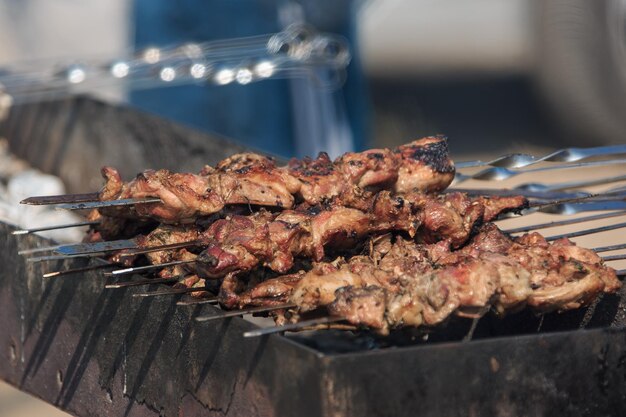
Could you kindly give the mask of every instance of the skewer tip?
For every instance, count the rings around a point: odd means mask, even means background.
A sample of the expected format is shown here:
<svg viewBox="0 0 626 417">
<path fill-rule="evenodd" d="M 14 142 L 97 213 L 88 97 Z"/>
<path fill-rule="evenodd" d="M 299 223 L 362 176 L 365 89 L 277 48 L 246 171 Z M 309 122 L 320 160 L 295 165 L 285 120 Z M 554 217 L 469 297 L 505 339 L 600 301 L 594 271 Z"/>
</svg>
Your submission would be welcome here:
<svg viewBox="0 0 626 417">
<path fill-rule="evenodd" d="M 261 330 L 263 329 L 257 329 L 255 330 L 247 331 L 243 333 L 243 337 L 246 338 L 259 337 L 264 335 L 264 334 Z"/>
<path fill-rule="evenodd" d="M 136 293 L 131 295 L 134 298 L 141 298 L 158 296 L 164 294 L 150 293 Z"/>
<path fill-rule="evenodd" d="M 188 287 L 190 288 L 174 288 L 166 290 L 161 291 L 149 292 L 145 292 L 132 294 L 132 297 L 138 298 L 139 297 L 144 297 L 167 296 L 181 296 L 184 294 L 202 291 L 205 291 L 205 288 Z"/>
<path fill-rule="evenodd" d="M 338 316 L 326 316 L 285 325 L 272 327 L 260 328 L 242 333 L 244 337 L 248 338 L 253 337 L 258 337 L 276 333 L 282 333 L 286 331 L 292 331 L 303 330 L 309 327 L 321 325 L 330 325 L 330 324 L 345 320 L 345 318 Z"/>
<path fill-rule="evenodd" d="M 162 283 L 172 283 L 178 281 L 179 277 L 173 277 L 169 278 L 158 278 L 138 280 L 122 282 L 109 283 L 104 286 L 105 289 L 117 289 L 131 287 L 159 284 Z"/>
<path fill-rule="evenodd" d="M 131 272 L 134 271 L 135 268 L 131 268 L 133 267 L 129 268 L 121 269 L 103 273 L 104 276 L 113 276 L 122 274 L 126 274 Z"/>
<path fill-rule="evenodd" d="M 185 300 L 176 301 L 176 305 L 181 306 L 186 306 L 208 304 L 217 304 L 219 301 L 217 297 L 216 298 L 208 299 Z"/>
<path fill-rule="evenodd" d="M 51 272 L 43 274 L 42 277 L 45 278 L 49 278 L 61 275 L 61 272 L 59 271 L 54 271 L 56 272 Z"/>
<path fill-rule="evenodd" d="M 16 230 L 11 233 L 13 235 L 22 235 L 29 234 L 30 231 L 28 230 Z"/>
<path fill-rule="evenodd" d="M 117 289 L 121 288 L 121 286 L 117 284 L 107 284 L 103 287 L 106 289 Z"/>
<path fill-rule="evenodd" d="M 296 307 L 296 304 L 292 303 L 283 304 L 270 306 L 261 306 L 244 309 L 236 310 L 232 310 L 226 311 L 221 314 L 206 316 L 195 317 L 195 320 L 199 322 L 203 322 L 242 316 L 250 314 L 254 314 L 263 313 L 284 309 L 288 309 Z"/>
<path fill-rule="evenodd" d="M 196 317 L 194 320 L 197 322 L 204 322 L 217 320 L 222 319 L 226 319 L 234 317 L 236 317 L 236 315 L 215 314 L 217 315 Z M 242 313 L 238 315 L 242 316 L 246 313 L 242 312 Z"/>
</svg>

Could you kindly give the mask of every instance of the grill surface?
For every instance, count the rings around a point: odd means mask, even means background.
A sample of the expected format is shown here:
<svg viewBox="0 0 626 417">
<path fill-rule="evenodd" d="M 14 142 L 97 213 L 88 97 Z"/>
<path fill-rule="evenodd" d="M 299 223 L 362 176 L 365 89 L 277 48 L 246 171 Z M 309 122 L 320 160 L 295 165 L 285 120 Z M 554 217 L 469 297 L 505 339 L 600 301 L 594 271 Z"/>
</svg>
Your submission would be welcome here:
<svg viewBox="0 0 626 417">
<path fill-rule="evenodd" d="M 50 244 L 38 236 L 11 237 L 11 226 L 0 224 L 0 258 L 4 265 L 0 280 L 0 313 L 6 322 L 0 329 L 0 378 L 76 415 L 130 416 L 225 415 L 381 416 L 424 415 L 612 415 L 625 412 L 626 372 L 624 291 L 618 296 L 606 297 L 593 308 L 540 318 L 524 312 L 502 320 L 487 317 L 478 321 L 471 342 L 463 342 L 472 324 L 469 320 L 455 320 L 444 329 L 430 334 L 427 342 L 408 330 L 386 339 L 336 332 L 245 339 L 240 335 L 256 326 L 240 318 L 201 324 L 191 318 L 219 311 L 210 306 L 176 307 L 176 298 L 133 299 L 131 295 L 144 289 L 102 291 L 105 278 L 94 272 L 42 281 L 43 269 L 17 256 L 17 250 Z M 10 140 L 14 151 L 41 169 L 60 175 L 75 192 L 93 190 L 101 183 L 93 167 L 113 161 L 126 169 L 125 176 L 167 160 L 168 168 L 197 170 L 203 163 L 212 163 L 240 148 L 149 116 L 85 99 L 19 108 L 5 124 L 2 134 Z M 45 270 L 78 267 L 84 263 L 47 263 Z M 74 162 L 79 155 L 83 165 Z"/>
</svg>

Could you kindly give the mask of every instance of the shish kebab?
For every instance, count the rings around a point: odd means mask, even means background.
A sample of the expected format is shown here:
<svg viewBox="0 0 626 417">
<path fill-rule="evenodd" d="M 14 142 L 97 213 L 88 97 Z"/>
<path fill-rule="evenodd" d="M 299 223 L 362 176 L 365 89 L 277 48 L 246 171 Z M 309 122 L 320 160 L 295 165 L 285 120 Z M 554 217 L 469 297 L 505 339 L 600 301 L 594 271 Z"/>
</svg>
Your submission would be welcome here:
<svg viewBox="0 0 626 417">
<path fill-rule="evenodd" d="M 312 206 L 340 200 L 344 206 L 358 205 L 362 194 L 369 191 L 389 190 L 398 193 L 419 191 L 424 192 L 435 192 L 443 190 L 452 182 L 455 173 L 454 165 L 448 156 L 447 142 L 444 137 L 437 136 L 420 139 L 393 149 L 374 149 L 358 153 L 347 153 L 333 161 L 323 152 L 315 159 L 292 159 L 287 166 L 278 167 L 273 159 L 261 155 L 250 153 L 237 154 L 220 162 L 214 167 L 206 166 L 198 175 L 189 173 L 173 173 L 167 170 L 145 171 L 128 183 L 123 182 L 116 169 L 104 166 L 102 173 L 106 182 L 99 196 L 99 201 L 121 201 L 154 197 L 159 198 L 161 202 L 99 208 L 99 212 L 104 216 L 115 217 L 146 218 L 169 224 L 192 223 L 200 216 L 206 216 L 218 213 L 230 205 L 261 206 L 288 209 L 303 201 Z"/>
<path fill-rule="evenodd" d="M 439 136 L 424 138 L 391 150 L 385 149 L 346 154 L 333 162 L 323 153 L 315 159 L 291 160 L 286 167 L 277 167 L 272 159 L 260 155 L 250 154 L 234 155 L 217 164 L 215 168 L 207 167 L 198 175 L 171 173 L 165 170 L 144 172 L 131 182 L 124 184 L 116 170 L 105 166 L 103 173 L 106 183 L 98 198 L 114 202 L 130 198 L 159 197 L 160 202 L 155 204 L 141 204 L 101 209 L 91 212 L 89 220 L 100 222 L 93 226 L 87 240 L 98 241 L 121 237 L 130 237 L 154 227 L 153 219 L 174 223 L 187 223 L 199 215 L 212 214 L 227 207 L 230 212 L 232 205 L 290 207 L 297 200 L 309 205 L 322 203 L 326 206 L 339 204 L 357 206 L 369 205 L 361 198 L 381 189 L 434 191 L 444 189 L 454 178 L 454 166 L 448 155 L 446 138 Z M 70 201 L 72 196 L 60 196 L 61 198 L 48 197 L 28 199 L 24 202 L 35 204 L 53 204 L 56 200 Z M 77 201 L 89 203 L 89 195 L 77 195 Z"/>
<path fill-rule="evenodd" d="M 108 215 L 127 217 L 151 218 L 171 223 L 187 223 L 197 215 L 213 214 L 232 204 L 248 204 L 283 208 L 288 200 L 290 208 L 297 202 L 303 201 L 310 206 L 321 204 L 326 212 L 353 208 L 354 212 L 344 212 L 342 227 L 352 222 L 352 230 L 362 230 L 365 224 L 381 218 L 367 201 L 374 191 L 387 188 L 402 193 L 402 184 L 408 184 L 420 177 L 409 174 L 421 171 L 424 181 L 415 183 L 406 190 L 440 191 L 448 185 L 453 175 L 453 166 L 447 157 L 445 142 L 440 138 L 427 138 L 391 151 L 369 151 L 364 153 L 346 155 L 333 163 L 327 157 L 291 163 L 287 168 L 289 174 L 285 176 L 285 168 L 276 168 L 271 160 L 257 155 L 247 154 L 231 157 L 214 168 L 208 168 L 197 177 L 190 174 L 172 174 L 166 171 L 153 171 L 142 174 L 130 184 L 122 184 L 116 172 L 109 169 L 103 170 L 108 181 L 100 196 L 102 200 L 146 197 L 145 191 L 160 198 L 160 203 L 101 210 Z M 440 216 L 445 210 L 429 207 L 424 201 L 436 201 L 422 196 L 422 205 L 416 204 L 424 215 L 407 228 L 407 222 L 398 228 L 398 215 L 388 216 L 394 220 L 394 227 L 373 227 L 365 233 L 350 236 L 345 229 L 331 230 L 330 236 L 341 236 L 361 240 L 373 233 L 383 233 L 390 230 L 400 230 L 412 235 L 424 224 L 422 236 L 433 241 L 448 239 L 451 247 L 459 247 L 466 241 L 475 226 L 491 219 L 484 209 L 489 206 L 473 201 L 464 208 L 481 206 L 482 212 L 474 210 L 473 217 L 456 214 L 456 219 L 448 215 Z M 223 268 L 216 274 L 211 268 L 219 265 L 220 256 L 213 254 L 205 255 L 209 272 L 204 271 L 204 276 L 222 276 L 226 273 L 231 272 L 222 288 L 226 294 L 234 272 L 250 271 L 261 261 L 267 264 L 267 259 L 263 259 L 263 250 L 249 251 L 256 236 L 247 235 L 247 247 L 237 242 L 238 249 L 243 248 L 254 260 L 246 267 L 247 256 L 234 256 L 233 269 Z M 224 247 L 232 249 L 233 238 L 247 226 L 244 220 L 244 227 L 233 231 L 231 225 L 222 224 L 221 228 L 230 232 L 222 235 L 232 240 L 219 242 L 221 254 Z M 435 144 L 439 153 L 436 160 L 419 154 L 418 143 Z M 204 189 L 206 195 L 200 195 L 202 186 L 188 188 L 201 176 L 210 177 L 215 188 Z M 257 226 L 274 222 L 273 213 L 259 212 Z M 399 207 L 404 206 L 389 193 L 381 200 Z M 195 286 L 200 278 L 192 275 L 184 277 L 186 286 Z M 278 261 L 277 272 L 286 272 L 293 263 Z M 318 251 L 310 251 L 303 254 L 315 253 L 323 255 L 322 239 L 317 242 Z M 357 210 L 364 208 L 373 213 L 372 218 L 366 219 L 367 215 Z M 404 181 L 399 172 L 394 179 L 393 169 L 408 174 Z M 341 216 L 336 212 L 327 216 L 327 221 Z M 251 198 L 255 191 L 262 195 L 269 194 L 260 198 Z M 441 233 L 431 224 L 438 224 L 446 233 Z M 455 201 L 453 198 L 445 203 L 451 209 Z M 464 227 L 454 228 L 458 217 Z M 292 277 L 281 281 L 299 282 Z M 364 168 L 363 157 L 371 163 Z M 263 188 L 269 178 L 270 188 Z M 288 190 L 291 198 L 285 193 L 275 192 Z M 289 210 L 280 214 L 293 215 Z M 188 253 L 190 261 L 196 255 Z M 412 171 L 405 168 L 413 163 Z M 468 198 L 451 195 L 460 200 Z M 293 178 L 301 182 L 298 187 Z M 291 224 L 301 224 L 301 219 Z M 352 167 L 354 171 L 350 172 L 346 167 Z M 224 184 L 231 186 L 226 190 Z M 461 235 L 455 235 L 460 229 Z M 277 187 L 282 182 L 283 188 Z"/>
<path fill-rule="evenodd" d="M 263 306 L 276 306 L 275 319 L 280 324 L 297 322 L 312 311 L 325 308 L 331 316 L 341 318 L 356 327 L 367 327 L 385 335 L 392 329 L 407 326 L 417 327 L 438 325 L 452 315 L 472 318 L 481 316 L 491 308 L 499 315 L 529 307 L 537 312 L 564 311 L 587 305 L 603 293 L 614 293 L 622 286 L 613 269 L 604 265 L 600 257 L 591 250 L 580 248 L 565 238 L 549 243 L 536 232 L 512 239 L 505 235 L 493 224 L 485 224 L 464 248 L 455 251 L 444 241 L 433 244 L 422 244 L 389 234 L 373 238 L 369 254 L 315 264 L 313 269 L 249 284 L 249 278 L 241 278 L 235 273 L 229 274 L 222 285 L 220 295 L 221 304 L 231 308 L 245 308 Z"/>
<path fill-rule="evenodd" d="M 89 241 L 109 240 L 128 238 L 147 231 L 157 223 L 176 224 L 194 223 L 198 217 L 211 216 L 238 207 L 255 208 L 260 206 L 275 209 L 292 208 L 303 201 L 311 205 L 334 203 L 359 207 L 361 195 L 386 189 L 400 193 L 407 191 L 437 192 L 445 189 L 454 178 L 454 165 L 448 156 L 447 140 L 442 135 L 419 139 L 393 149 L 374 149 L 357 153 L 347 153 L 333 161 L 323 152 L 316 158 L 292 159 L 287 166 L 278 167 L 272 158 L 252 153 L 237 154 L 223 160 L 214 167 L 206 166 L 199 174 L 185 173 L 173 173 L 167 170 L 148 170 L 141 173 L 132 181 L 124 183 L 117 169 L 107 166 L 101 170 L 106 183 L 99 193 L 37 197 L 22 200 L 23 204 L 55 204 L 62 208 L 80 209 L 96 208 L 89 213 L 87 220 L 93 223 L 90 232 Z"/>
<path fill-rule="evenodd" d="M 273 213 L 264 210 L 248 215 L 231 215 L 215 221 L 204 231 L 195 225 L 161 225 L 146 235 L 140 235 L 124 244 L 132 244 L 133 248 L 115 253 L 108 260 L 125 267 L 133 264 L 135 254 L 144 254 L 150 263 L 162 268 L 159 278 L 185 277 L 180 283 L 191 285 L 205 282 L 197 277 L 192 279 L 186 277 L 194 271 L 203 278 L 220 278 L 232 271 L 249 271 L 261 264 L 279 273 L 284 273 L 294 266 L 294 258 L 305 257 L 319 261 L 325 256 L 325 248 L 342 249 L 357 244 L 368 236 L 392 231 L 401 232 L 420 240 L 432 242 L 447 238 L 454 247 L 462 245 L 478 225 L 491 220 L 506 211 L 523 209 L 528 202 L 522 197 L 485 197 L 471 198 L 459 193 L 436 196 L 414 193 L 393 196 L 385 190 L 374 195 L 368 200 L 370 207 L 366 212 L 339 206 L 326 208 L 310 207 Z M 115 271 L 111 274 L 143 271 L 151 268 L 142 266 Z M 170 245 L 179 245 L 176 250 L 158 250 Z M 204 249 L 197 257 L 198 248 Z M 51 272 L 48 276 L 59 275 Z"/>
<path fill-rule="evenodd" d="M 179 226 L 161 225 L 147 235 L 135 237 L 136 248 L 123 250 L 110 257 L 113 262 L 131 264 L 135 253 L 142 253 L 144 248 L 158 248 L 162 246 L 188 242 L 188 248 L 144 253 L 150 263 L 160 265 L 176 261 L 196 261 L 191 263 L 162 271 L 161 277 L 175 269 L 179 275 L 182 268 L 191 269 L 204 278 L 221 278 L 233 271 L 249 271 L 260 265 L 279 273 L 287 273 L 294 265 L 294 258 L 305 257 L 314 261 L 321 261 L 326 254 L 326 249 L 343 250 L 353 247 L 370 236 L 391 232 L 401 232 L 418 241 L 432 243 L 445 239 L 454 249 L 462 246 L 479 225 L 492 220 L 503 212 L 523 209 L 528 203 L 523 197 L 486 197 L 471 198 L 464 194 L 454 193 L 438 196 L 415 193 L 393 195 L 387 191 L 381 191 L 369 199 L 369 209 L 365 211 L 340 206 L 324 208 L 317 206 L 273 213 L 263 210 L 247 215 L 232 215 L 213 221 L 205 231 L 196 226 L 184 225 Z M 187 249 L 202 248 L 198 256 Z"/>
<path fill-rule="evenodd" d="M 209 235 L 222 239 L 211 244 L 212 259 L 221 259 L 219 263 L 202 262 L 196 263 L 202 277 L 222 277 L 225 273 L 233 271 L 241 272 L 252 271 L 261 261 L 278 260 L 278 265 L 284 266 L 285 255 L 293 257 L 293 253 L 285 252 L 285 245 L 281 251 L 276 242 L 288 243 L 291 238 L 297 237 L 295 248 L 306 247 L 305 242 L 309 245 L 309 257 L 315 260 L 311 246 L 316 247 L 310 233 L 299 227 L 290 237 L 289 232 L 294 229 L 283 224 L 279 224 L 279 230 L 287 233 L 276 237 L 268 233 L 272 229 L 272 222 L 267 219 L 269 213 L 259 216 L 242 216 L 238 219 L 218 220 L 208 229 L 213 229 Z M 427 225 L 426 230 L 418 228 L 418 237 L 420 242 L 438 242 L 453 249 L 463 244 L 470 235 L 470 230 L 475 229 L 485 220 L 492 217 L 474 217 L 475 221 L 463 223 L 453 219 L 470 219 L 472 216 L 460 216 L 451 208 L 461 206 L 479 208 L 478 212 L 483 214 L 484 206 L 477 198 L 473 201 L 466 196 L 458 193 L 438 197 L 435 201 L 440 204 L 435 208 L 421 213 L 443 221 L 438 224 L 448 225 L 444 233 L 433 233 L 432 220 L 422 221 Z M 206 282 L 198 276 L 185 271 L 190 265 L 178 265 L 161 270 L 160 277 L 184 276 L 183 286 L 196 288 L 196 295 L 200 295 L 199 288 Z M 283 288 L 288 283 L 294 284 L 300 278 L 301 273 L 281 279 L 271 279 L 265 283 L 261 283 L 254 290 L 256 294 L 269 293 L 277 288 Z M 152 262 L 165 266 L 174 259 L 188 260 L 198 259 L 184 249 L 182 255 L 164 251 L 150 255 Z M 498 212 L 494 208 L 505 211 L 518 205 L 523 201 L 517 198 L 491 200 L 490 216 L 495 216 Z M 244 303 L 233 302 L 228 296 L 233 294 L 227 288 L 232 285 L 232 274 L 221 287 L 221 304 L 227 308 L 248 306 Z M 166 229 L 159 229 L 147 238 L 154 243 L 172 242 L 173 234 Z M 329 238 L 326 243 L 338 243 L 345 242 L 350 233 L 346 233 L 351 225 L 348 221 L 343 225 L 344 229 L 334 230 L 334 240 Z M 285 271 L 294 265 L 291 257 L 287 268 L 272 268 L 278 272 Z M 271 305 L 285 301 L 279 297 L 270 303 L 270 299 L 265 300 Z M 391 218 L 400 219 L 397 213 L 390 212 Z M 328 215 L 317 220 L 328 221 L 332 216 Z M 385 217 L 379 217 L 381 223 L 385 225 Z M 379 232 L 391 229 L 379 228 Z M 465 239 L 459 240 L 459 232 Z M 291 223 L 306 224 L 306 221 Z M 186 236 L 183 240 L 189 238 L 198 236 Z M 259 221 L 255 224 L 250 218 Z M 457 226 L 456 232 L 453 225 Z"/>
<path fill-rule="evenodd" d="M 390 188 L 398 193 L 410 190 L 419 202 L 410 202 L 410 210 L 421 209 L 429 203 L 415 191 L 434 191 L 444 189 L 454 177 L 454 166 L 447 153 L 447 143 L 444 137 L 427 137 L 391 150 L 372 150 L 344 155 L 333 162 L 323 153 L 316 159 L 292 160 L 287 167 L 277 168 L 271 159 L 250 153 L 235 155 L 221 162 L 214 168 L 207 167 L 202 175 L 184 174 L 172 174 L 166 171 L 148 171 L 138 175 L 136 179 L 126 184 L 121 183 L 118 173 L 111 168 L 104 168 L 103 173 L 107 181 L 100 195 L 101 200 L 134 197 L 161 196 L 162 203 L 142 204 L 134 208 L 126 206 L 99 210 L 115 215 L 144 217 L 186 223 L 200 213 L 211 214 L 229 204 L 246 203 L 287 207 L 293 205 L 294 195 L 274 192 L 286 189 L 288 183 L 298 183 L 290 188 L 308 205 L 321 204 L 326 208 L 333 206 L 334 212 L 321 214 L 329 220 L 339 214 L 340 220 L 335 222 L 342 229 L 342 221 L 352 222 L 351 234 L 355 236 L 367 221 L 364 214 L 337 207 L 352 207 L 372 212 L 369 216 L 376 216 L 384 204 L 404 205 L 401 196 L 390 202 L 390 194 L 382 198 L 372 190 Z M 120 234 L 121 219 L 104 217 L 101 224 L 94 228 L 89 237 L 89 241 L 107 240 Z M 419 226 L 418 216 L 405 210 L 399 221 L 406 223 L 399 228 L 415 233 L 409 228 Z M 285 213 L 274 225 L 304 220 L 303 214 Z M 141 222 L 131 222 L 133 227 L 125 234 L 134 236 L 141 226 Z M 214 185 L 207 188 L 199 187 L 200 183 Z M 181 231 L 182 235 L 189 235 L 189 231 Z M 396 210 L 392 210 L 387 213 L 387 218 Z M 477 216 L 467 213 L 468 219 Z M 291 222 L 283 220 L 291 215 Z M 92 219 L 102 216 L 98 212 Z M 370 224 L 379 219 L 370 219 Z M 320 244 L 316 253 L 321 253 Z M 330 222 L 323 220 L 317 224 Z"/>
</svg>

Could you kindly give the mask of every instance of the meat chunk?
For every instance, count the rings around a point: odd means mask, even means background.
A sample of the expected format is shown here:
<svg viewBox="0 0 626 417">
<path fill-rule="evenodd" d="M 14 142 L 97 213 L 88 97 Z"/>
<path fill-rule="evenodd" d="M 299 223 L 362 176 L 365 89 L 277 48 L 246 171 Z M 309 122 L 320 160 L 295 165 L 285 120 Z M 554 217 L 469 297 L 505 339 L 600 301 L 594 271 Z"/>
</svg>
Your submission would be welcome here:
<svg viewBox="0 0 626 417">
<path fill-rule="evenodd" d="M 513 312 L 527 306 L 538 312 L 562 311 L 587 305 L 602 293 L 613 293 L 621 286 L 613 270 L 603 265 L 602 260 L 590 251 L 577 247 L 565 239 L 551 244 L 534 234 L 512 239 L 503 234 L 492 224 L 484 225 L 479 234 L 462 250 L 450 251 L 450 247 L 441 244 L 425 245 L 399 238 L 390 246 L 390 238 L 380 239 L 375 245 L 382 245 L 381 249 L 372 248 L 370 256 L 358 256 L 325 269 L 319 264 L 315 270 L 304 274 L 294 288 L 290 301 L 296 304 L 300 313 L 326 306 L 331 314 L 340 315 L 354 325 L 365 325 L 384 334 L 397 327 L 410 326 L 434 326 L 440 324 L 453 314 L 464 317 L 478 317 L 492 309 L 499 314 Z"/>
<path fill-rule="evenodd" d="M 369 286 L 361 288 L 356 288 L 350 286 L 337 289 L 335 293 L 335 300 L 327 307 L 331 314 L 340 316 L 352 323 L 378 329 L 385 327 L 386 299 L 386 293 L 382 288 L 374 286 Z"/>
<path fill-rule="evenodd" d="M 449 158 L 447 140 L 442 136 L 435 136 L 420 139 L 399 147 L 394 151 L 399 161 L 398 178 L 393 190 L 398 193 L 405 193 L 417 190 L 428 192 L 440 191 L 446 188 L 454 178 L 455 170 L 453 162 Z"/>
</svg>

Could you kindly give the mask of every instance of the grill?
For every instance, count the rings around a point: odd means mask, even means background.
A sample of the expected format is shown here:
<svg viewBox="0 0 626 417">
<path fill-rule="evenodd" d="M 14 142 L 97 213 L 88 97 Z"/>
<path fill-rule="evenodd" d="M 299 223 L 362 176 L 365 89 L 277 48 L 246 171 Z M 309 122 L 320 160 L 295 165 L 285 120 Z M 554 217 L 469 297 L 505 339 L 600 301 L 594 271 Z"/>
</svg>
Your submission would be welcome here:
<svg viewBox="0 0 626 417">
<path fill-rule="evenodd" d="M 458 319 L 427 336 L 407 329 L 385 338 L 337 331 L 312 332 L 243 339 L 242 333 L 256 329 L 257 325 L 237 317 L 205 323 L 194 322 L 194 317 L 220 313 L 211 305 L 176 306 L 179 297 L 132 298 L 146 288 L 128 288 L 103 292 L 106 279 L 95 270 L 56 279 L 41 279 L 43 272 L 86 266 L 83 260 L 61 260 L 45 263 L 27 263 L 16 251 L 52 244 L 36 235 L 12 236 L 13 227 L 0 223 L 0 254 L 4 267 L 0 282 L 0 313 L 6 322 L 0 329 L 0 378 L 75 415 L 147 416 L 206 415 L 400 416 L 405 415 L 590 415 L 623 413 L 626 384 L 625 320 L 624 295 L 607 296 L 590 308 L 537 317 L 526 311 L 500 319 L 487 316 L 477 321 Z M 100 183 L 93 168 L 115 159 L 127 177 L 151 165 L 189 171 L 243 149 L 220 138 L 210 137 L 136 111 L 81 98 L 73 100 L 25 105 L 15 108 L 2 128 L 2 135 L 9 139 L 12 151 L 42 170 L 62 176 L 72 192 L 96 189 Z M 502 229 L 514 228 L 522 219 L 501 222 Z M 587 222 L 563 228 L 588 228 L 598 224 Z M 622 208 L 617 198 L 601 208 Z M 572 206 L 555 206 L 566 213 Z M 553 198 L 563 190 L 551 190 Z M 501 183 L 490 186 L 501 190 Z"/>
</svg>

